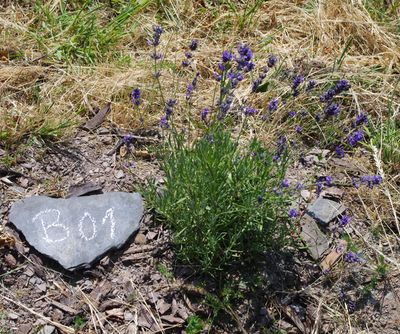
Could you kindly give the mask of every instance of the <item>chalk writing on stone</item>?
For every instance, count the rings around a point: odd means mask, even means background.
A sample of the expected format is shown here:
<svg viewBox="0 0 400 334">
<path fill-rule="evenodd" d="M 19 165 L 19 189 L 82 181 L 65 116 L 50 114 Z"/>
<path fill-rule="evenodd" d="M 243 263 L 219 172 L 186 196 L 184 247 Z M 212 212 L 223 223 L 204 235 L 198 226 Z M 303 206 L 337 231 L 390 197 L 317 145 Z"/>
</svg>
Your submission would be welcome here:
<svg viewBox="0 0 400 334">
<path fill-rule="evenodd" d="M 59 223 L 60 211 L 55 209 L 48 209 L 41 211 L 32 218 L 32 223 L 40 222 L 43 228 L 44 234 L 44 238 L 48 243 L 60 242 L 66 240 L 69 236 L 69 229 L 64 225 Z M 55 234 L 55 229 L 61 229 L 65 232 L 64 236 L 60 235 L 60 231 L 57 231 L 58 237 L 57 239 L 50 238 L 49 234 Z"/>
<path fill-rule="evenodd" d="M 103 226 L 106 222 L 107 224 L 107 218 L 110 223 L 110 238 L 113 239 L 115 238 L 115 227 L 116 223 L 114 217 L 114 208 L 111 208 L 107 210 L 106 213 L 105 217 L 104 217 L 102 222 Z"/>
<path fill-rule="evenodd" d="M 87 241 L 94 239 L 94 238 L 96 235 L 96 222 L 94 218 L 87 212 L 85 212 L 79 223 L 79 230 L 81 238 L 85 239 Z M 84 225 L 86 226 L 91 223 L 92 225 L 92 234 L 89 238 L 84 231 Z"/>
</svg>

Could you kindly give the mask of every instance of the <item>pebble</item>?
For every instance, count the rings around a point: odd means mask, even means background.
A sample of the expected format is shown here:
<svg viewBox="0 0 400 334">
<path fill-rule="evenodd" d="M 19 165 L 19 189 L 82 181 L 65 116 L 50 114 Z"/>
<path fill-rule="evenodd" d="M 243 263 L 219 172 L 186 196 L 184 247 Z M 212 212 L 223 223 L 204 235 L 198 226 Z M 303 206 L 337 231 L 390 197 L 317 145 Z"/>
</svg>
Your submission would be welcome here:
<svg viewBox="0 0 400 334">
<path fill-rule="evenodd" d="M 114 176 L 118 179 L 119 179 L 123 178 L 125 174 L 124 173 L 122 170 L 117 170 L 114 172 Z"/>
<path fill-rule="evenodd" d="M 145 235 L 141 233 L 138 233 L 135 238 L 134 240 L 135 244 L 142 245 L 146 244 L 147 240 Z"/>
<path fill-rule="evenodd" d="M 8 313 L 8 318 L 12 320 L 17 320 L 19 317 L 19 315 L 15 313 L 11 312 Z"/>
</svg>

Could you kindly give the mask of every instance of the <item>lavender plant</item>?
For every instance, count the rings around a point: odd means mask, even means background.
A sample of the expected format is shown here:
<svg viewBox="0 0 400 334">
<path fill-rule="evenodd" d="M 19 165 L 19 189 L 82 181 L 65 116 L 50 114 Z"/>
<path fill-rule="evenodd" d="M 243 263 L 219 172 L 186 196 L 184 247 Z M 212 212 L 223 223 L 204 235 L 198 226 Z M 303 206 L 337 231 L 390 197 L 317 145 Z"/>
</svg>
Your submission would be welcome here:
<svg viewBox="0 0 400 334">
<path fill-rule="evenodd" d="M 268 150 L 255 138 L 243 146 L 239 145 L 239 138 L 233 138 L 230 130 L 225 121 L 228 115 L 240 116 L 244 121 L 241 127 L 245 126 L 247 118 L 257 114 L 257 110 L 246 104 L 233 107 L 235 89 L 248 73 L 254 70 L 253 53 L 247 45 L 239 44 L 235 53 L 225 50 L 222 55 L 215 78 L 219 85 L 219 97 L 216 105 L 196 113 L 203 124 L 203 134 L 193 142 L 189 142 L 185 131 L 179 131 L 173 122 L 173 108 L 180 101 L 166 102 L 165 112 L 160 121 L 161 127 L 165 130 L 166 140 L 161 153 L 161 166 L 165 173 L 165 182 L 161 194 L 154 183 L 150 183 L 150 189 L 146 192 L 149 205 L 156 210 L 158 219 L 164 222 L 172 230 L 172 240 L 177 256 L 181 261 L 197 266 L 200 272 L 216 275 L 236 265 L 255 261 L 258 255 L 273 247 L 280 248 L 288 239 L 290 224 L 288 214 L 290 194 L 288 187 L 281 186 L 287 182 L 284 178 L 288 162 L 288 148 L 284 136 L 278 141 L 276 149 Z M 193 108 L 192 99 L 199 77 L 197 72 L 193 80 L 187 84 L 184 104 L 193 118 Z M 277 61 L 273 56 L 269 58 L 269 67 L 273 67 Z M 192 42 L 190 46 L 191 52 L 197 48 L 197 43 Z M 259 85 L 266 76 L 260 76 Z M 185 55 L 187 62 L 192 56 Z"/>
</svg>

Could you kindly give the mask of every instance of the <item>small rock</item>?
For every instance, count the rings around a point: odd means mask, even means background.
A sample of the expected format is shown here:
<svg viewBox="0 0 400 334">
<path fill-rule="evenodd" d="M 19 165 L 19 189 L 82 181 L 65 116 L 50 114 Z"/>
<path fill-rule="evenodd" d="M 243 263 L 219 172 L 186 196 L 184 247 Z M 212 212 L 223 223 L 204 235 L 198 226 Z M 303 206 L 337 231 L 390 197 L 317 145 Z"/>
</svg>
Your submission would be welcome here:
<svg viewBox="0 0 400 334">
<path fill-rule="evenodd" d="M 102 143 L 106 145 L 108 145 L 112 144 L 113 140 L 112 137 L 108 136 L 105 136 L 101 138 Z"/>
<path fill-rule="evenodd" d="M 121 170 L 116 170 L 114 173 L 115 178 L 120 179 L 124 177 L 124 172 Z"/>
<path fill-rule="evenodd" d="M 11 254 L 6 254 L 4 257 L 5 262 L 6 262 L 9 267 L 15 267 L 17 263 L 17 261 L 13 255 Z"/>
<path fill-rule="evenodd" d="M 29 180 L 26 178 L 22 178 L 20 181 L 20 183 L 21 187 L 26 188 L 29 186 Z"/>
<path fill-rule="evenodd" d="M 135 238 L 134 241 L 135 244 L 142 245 L 146 244 L 147 240 L 146 241 L 146 236 L 144 234 L 140 233 L 138 233 Z"/>
<path fill-rule="evenodd" d="M 326 225 L 338 216 L 342 214 L 346 209 L 343 205 L 339 203 L 325 198 L 320 197 L 308 207 L 307 212 L 310 216 L 317 220 L 320 224 Z"/>
<path fill-rule="evenodd" d="M 333 187 L 322 191 L 321 196 L 321 197 L 326 198 L 330 198 L 339 200 L 342 199 L 344 192 L 344 191 L 338 188 L 334 187 Z"/>
<path fill-rule="evenodd" d="M 18 329 L 18 333 L 21 334 L 27 334 L 31 331 L 32 327 L 30 324 L 22 324 Z"/>
<path fill-rule="evenodd" d="M 134 320 L 134 315 L 130 312 L 126 311 L 124 314 L 124 320 L 129 322 Z"/>
<path fill-rule="evenodd" d="M 53 334 L 55 331 L 55 327 L 50 325 L 46 325 L 36 334 Z"/>
<path fill-rule="evenodd" d="M 43 282 L 43 283 L 37 285 L 36 288 L 41 292 L 46 292 L 47 288 L 47 284 Z"/>
<path fill-rule="evenodd" d="M 103 127 L 99 127 L 101 128 L 98 128 L 96 132 L 98 133 L 96 134 L 102 135 L 109 134 L 110 132 L 109 130 Z"/>
<path fill-rule="evenodd" d="M 303 189 L 304 190 L 301 190 L 300 194 L 302 198 L 306 201 L 308 201 L 311 197 L 311 192 L 307 190 Z"/>
<path fill-rule="evenodd" d="M 11 320 L 17 320 L 19 317 L 19 315 L 15 313 L 11 312 L 8 313 L 8 318 Z"/>
<path fill-rule="evenodd" d="M 0 156 L 2 156 L 6 154 L 6 152 L 0 148 Z"/>
<path fill-rule="evenodd" d="M 31 170 L 33 167 L 34 166 L 30 163 L 22 163 L 21 166 L 28 170 Z"/>
</svg>

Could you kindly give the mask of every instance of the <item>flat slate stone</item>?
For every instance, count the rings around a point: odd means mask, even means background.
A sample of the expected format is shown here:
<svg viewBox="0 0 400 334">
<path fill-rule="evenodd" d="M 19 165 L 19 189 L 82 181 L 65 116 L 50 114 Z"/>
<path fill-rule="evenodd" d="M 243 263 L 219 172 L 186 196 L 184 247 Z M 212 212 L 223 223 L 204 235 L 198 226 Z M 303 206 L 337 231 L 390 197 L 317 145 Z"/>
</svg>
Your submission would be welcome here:
<svg viewBox="0 0 400 334">
<path fill-rule="evenodd" d="M 335 218 L 343 213 L 347 209 L 343 205 L 339 203 L 325 198 L 319 197 L 316 201 L 309 206 L 307 210 L 307 213 L 321 224 L 326 225 L 330 222 Z"/>
<path fill-rule="evenodd" d="M 73 270 L 82 267 L 88 267 L 108 251 L 114 248 L 120 248 L 139 227 L 144 211 L 142 197 L 137 193 L 112 192 L 105 194 L 65 199 L 56 199 L 43 196 L 31 197 L 15 203 L 11 208 L 9 220 L 24 236 L 30 245 L 40 252 L 55 260 L 68 270 Z"/>
<path fill-rule="evenodd" d="M 329 246 L 329 242 L 325 234 L 320 230 L 318 226 L 315 222 L 309 215 L 305 214 L 302 218 L 300 223 L 301 225 L 301 231 L 300 235 L 306 245 L 308 249 L 309 254 L 316 260 L 317 260 L 328 250 Z"/>
</svg>

